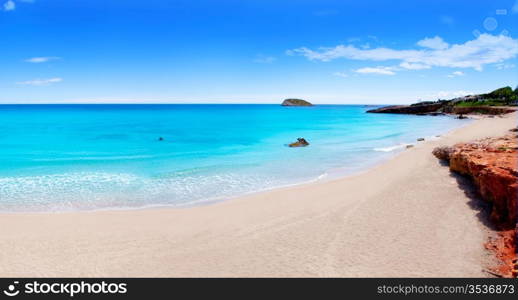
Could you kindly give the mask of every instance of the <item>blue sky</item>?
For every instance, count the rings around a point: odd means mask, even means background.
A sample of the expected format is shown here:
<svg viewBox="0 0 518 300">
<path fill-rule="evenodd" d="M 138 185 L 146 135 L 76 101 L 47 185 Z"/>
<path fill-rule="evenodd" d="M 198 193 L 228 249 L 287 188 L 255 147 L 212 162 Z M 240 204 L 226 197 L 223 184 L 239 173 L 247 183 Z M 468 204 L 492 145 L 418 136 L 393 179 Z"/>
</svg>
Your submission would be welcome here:
<svg viewBox="0 0 518 300">
<path fill-rule="evenodd" d="M 317 103 L 407 103 L 488 91 L 505 85 L 516 86 L 518 82 L 518 0 L 478 1 L 376 1 L 370 0 L 356 1 L 304 0 L 296 1 L 268 0 L 202 1 L 28 0 L 0 0 L 0 103 L 134 103 L 277 103 L 288 97 L 299 97 Z"/>
</svg>

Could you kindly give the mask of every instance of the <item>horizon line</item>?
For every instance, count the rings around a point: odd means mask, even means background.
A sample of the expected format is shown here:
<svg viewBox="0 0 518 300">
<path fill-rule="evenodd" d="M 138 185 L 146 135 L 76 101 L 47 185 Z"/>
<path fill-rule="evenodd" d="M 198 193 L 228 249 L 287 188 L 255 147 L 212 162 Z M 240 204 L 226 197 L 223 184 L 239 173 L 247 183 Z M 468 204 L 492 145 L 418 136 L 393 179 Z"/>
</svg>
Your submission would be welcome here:
<svg viewBox="0 0 518 300">
<path fill-rule="evenodd" d="M 45 103 L 28 103 L 24 102 L 22 103 L 0 103 L 0 107 L 2 105 L 277 105 L 282 106 L 281 103 L 230 103 L 222 102 L 216 103 L 206 102 L 192 102 L 194 103 L 186 102 L 74 102 L 52 103 L 53 102 Z M 374 105 L 405 105 L 407 104 L 397 103 L 386 104 L 366 103 L 312 103 L 312 106 L 329 105 L 365 105 L 371 106 Z M 304 106 L 307 107 L 312 107 L 310 106 Z"/>
</svg>

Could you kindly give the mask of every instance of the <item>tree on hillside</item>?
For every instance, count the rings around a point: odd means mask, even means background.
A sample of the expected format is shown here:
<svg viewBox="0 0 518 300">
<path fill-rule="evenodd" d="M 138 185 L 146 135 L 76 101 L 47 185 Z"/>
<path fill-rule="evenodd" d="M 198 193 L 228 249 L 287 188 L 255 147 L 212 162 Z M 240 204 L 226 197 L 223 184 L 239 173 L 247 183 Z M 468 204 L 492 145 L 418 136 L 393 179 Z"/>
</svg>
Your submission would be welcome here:
<svg viewBox="0 0 518 300">
<path fill-rule="evenodd" d="M 501 101 L 505 103 L 505 104 L 509 104 L 517 99 L 516 89 L 514 92 L 513 89 L 509 86 L 505 86 L 507 87 L 500 88 L 495 90 L 488 94 L 486 94 L 486 98 L 493 100 Z"/>
</svg>

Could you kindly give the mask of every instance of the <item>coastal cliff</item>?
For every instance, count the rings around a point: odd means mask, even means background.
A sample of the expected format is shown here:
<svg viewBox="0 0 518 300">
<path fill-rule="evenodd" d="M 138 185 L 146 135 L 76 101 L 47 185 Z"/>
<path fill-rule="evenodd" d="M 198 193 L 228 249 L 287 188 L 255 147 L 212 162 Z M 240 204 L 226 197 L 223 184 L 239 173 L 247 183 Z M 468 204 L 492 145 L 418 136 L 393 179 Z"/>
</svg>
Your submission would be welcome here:
<svg viewBox="0 0 518 300">
<path fill-rule="evenodd" d="M 375 109 L 368 110 L 367 113 L 381 113 L 404 114 L 414 114 L 418 115 L 425 114 L 434 115 L 447 113 L 448 114 L 467 114 L 476 113 L 481 114 L 496 115 L 508 113 L 515 111 L 518 97 L 518 88 L 513 91 L 511 87 L 504 87 L 485 94 L 470 95 L 449 100 L 428 101 L 415 103 L 410 105 L 399 105 L 387 106 Z"/>
<path fill-rule="evenodd" d="M 486 248 L 493 250 L 503 264 L 497 268 L 496 272 L 504 276 L 517 276 L 517 271 L 514 266 L 516 257 L 516 247 L 518 231 L 517 223 L 518 173 L 518 146 L 516 128 L 513 132 L 498 138 L 488 138 L 469 143 L 456 144 L 452 147 L 441 147 L 434 149 L 433 154 L 440 159 L 448 160 L 451 171 L 470 177 L 473 181 L 481 197 L 491 204 L 490 222 L 499 230 L 498 234 L 499 238 L 492 239 L 486 244 Z"/>
<path fill-rule="evenodd" d="M 369 113 L 382 113 L 405 114 L 423 114 L 437 112 L 443 107 L 443 103 L 433 103 L 429 104 L 422 104 L 404 105 L 400 105 L 388 106 L 370 110 L 366 111 Z"/>
</svg>

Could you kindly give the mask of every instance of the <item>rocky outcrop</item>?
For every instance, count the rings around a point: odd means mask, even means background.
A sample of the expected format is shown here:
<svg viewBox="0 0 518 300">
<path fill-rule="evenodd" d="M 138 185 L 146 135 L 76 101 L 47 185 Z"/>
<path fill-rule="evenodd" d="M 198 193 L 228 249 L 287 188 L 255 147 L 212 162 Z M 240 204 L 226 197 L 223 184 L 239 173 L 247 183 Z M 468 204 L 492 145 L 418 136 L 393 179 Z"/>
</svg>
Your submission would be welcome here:
<svg viewBox="0 0 518 300">
<path fill-rule="evenodd" d="M 498 272 L 506 276 L 511 274 L 513 267 L 511 261 L 516 258 L 516 247 L 518 231 L 518 209 L 517 205 L 518 199 L 518 145 L 516 132 L 499 138 L 488 138 L 474 142 L 457 144 L 452 147 L 438 147 L 433 150 L 433 154 L 438 158 L 449 162 L 450 170 L 472 178 L 482 199 L 491 204 L 490 221 L 500 230 L 499 237 L 491 240 L 486 244 L 486 248 L 493 250 L 497 253 L 497 257 L 504 263 L 498 267 Z"/>
<path fill-rule="evenodd" d="M 439 159 L 449 161 L 450 159 L 450 154 L 454 152 L 454 148 L 452 147 L 445 146 L 443 147 L 437 147 L 432 151 L 433 155 L 437 157 Z"/>
<path fill-rule="evenodd" d="M 284 106 L 313 106 L 313 104 L 305 100 L 299 99 L 285 99 L 282 103 L 281 105 Z"/>
<path fill-rule="evenodd" d="M 500 231 L 490 237 L 488 241 L 485 244 L 485 248 L 493 253 L 500 262 L 498 265 L 490 268 L 491 272 L 490 273 L 499 277 L 517 277 L 518 271 L 516 259 L 517 255 L 516 250 L 516 244 L 518 231 L 518 227 L 514 230 L 506 230 Z"/>
<path fill-rule="evenodd" d="M 471 177 L 476 185 L 483 199 L 484 199 L 492 204 L 491 220 L 499 227 L 504 229 L 515 228 L 517 217 L 518 177 L 518 144 L 515 134 L 510 134 L 500 138 L 489 138 L 475 142 L 458 144 L 450 148 L 444 147 L 435 149 L 433 153 L 439 158 L 448 160 L 452 171 Z"/>
<path fill-rule="evenodd" d="M 304 147 L 309 145 L 309 141 L 308 143 L 304 138 L 299 138 L 298 137 L 297 142 L 291 143 L 287 146 L 292 147 Z"/>
</svg>

